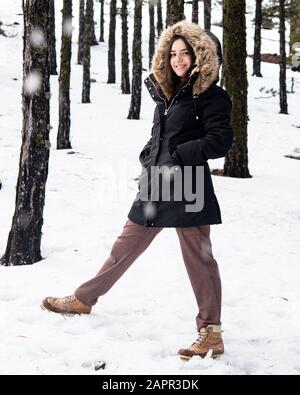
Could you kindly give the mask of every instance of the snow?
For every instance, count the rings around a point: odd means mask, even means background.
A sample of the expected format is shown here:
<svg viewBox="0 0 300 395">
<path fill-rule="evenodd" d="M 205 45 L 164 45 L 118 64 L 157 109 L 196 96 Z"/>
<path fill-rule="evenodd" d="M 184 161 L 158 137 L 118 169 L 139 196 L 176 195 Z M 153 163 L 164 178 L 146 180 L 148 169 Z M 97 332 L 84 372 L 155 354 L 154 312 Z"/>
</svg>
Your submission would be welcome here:
<svg viewBox="0 0 300 395">
<path fill-rule="evenodd" d="M 293 76 L 295 93 L 288 95 L 289 115 L 279 114 L 279 96 L 265 98 L 260 88 L 279 90 L 279 65 L 262 63 L 263 78 L 252 77 L 252 60 L 248 57 L 249 89 L 249 113 L 248 138 L 250 179 L 213 178 L 215 189 L 221 205 L 223 221 L 222 226 L 212 226 L 212 238 L 214 254 L 219 266 L 223 283 L 223 307 L 222 318 L 226 353 L 218 360 L 196 359 L 184 364 L 176 354 L 178 349 L 191 344 L 196 338 L 195 317 L 197 313 L 196 303 L 185 271 L 175 229 L 164 229 L 147 250 L 94 308 L 91 315 L 70 317 L 42 311 L 39 306 L 46 295 L 62 296 L 72 294 L 75 288 L 95 274 L 106 259 L 113 243 L 126 221 L 129 209 L 137 191 L 135 179 L 140 171 L 138 155 L 150 136 L 154 104 L 143 86 L 141 120 L 127 120 L 131 95 L 122 95 L 120 89 L 120 41 L 116 48 L 118 63 L 116 84 L 107 84 L 107 41 L 92 48 L 92 77 L 97 81 L 91 85 L 91 104 L 81 104 L 82 67 L 77 64 L 78 4 L 73 9 L 74 19 L 71 89 L 72 121 L 71 128 L 72 150 L 57 151 L 55 147 L 58 122 L 58 77 L 51 76 L 51 146 L 42 242 L 42 261 L 30 266 L 14 267 L 0 267 L 0 374 L 182 374 L 186 375 L 239 374 L 293 374 L 300 374 L 300 343 L 299 246 L 300 222 L 299 199 L 300 192 L 299 161 L 284 157 L 300 145 L 299 112 L 300 74 L 287 71 L 287 85 L 289 90 Z M 22 18 L 19 0 L 2 0 L 0 17 L 10 37 L 0 36 L 0 46 L 2 54 L 0 92 L 1 98 L 0 121 L 0 176 L 3 186 L 0 192 L 0 254 L 4 253 L 14 208 L 22 125 L 21 99 L 22 83 Z M 263 31 L 263 52 L 279 52 L 278 31 Z M 253 53 L 253 15 L 248 12 L 248 53 Z M 61 23 L 61 2 L 56 3 L 56 26 L 58 39 Z M 147 64 L 147 35 L 143 34 L 144 68 Z M 210 161 L 211 168 L 221 168 L 224 159 Z M 221 28 L 213 26 L 211 30 L 221 38 Z M 220 20 L 220 9 L 215 9 L 213 20 Z M 108 11 L 106 7 L 105 35 L 108 33 Z M 99 16 L 99 3 L 95 2 L 95 16 Z M 105 370 L 94 370 L 105 361 Z M 115 33 L 120 37 L 120 19 Z M 130 22 L 129 37 L 133 34 Z"/>
</svg>

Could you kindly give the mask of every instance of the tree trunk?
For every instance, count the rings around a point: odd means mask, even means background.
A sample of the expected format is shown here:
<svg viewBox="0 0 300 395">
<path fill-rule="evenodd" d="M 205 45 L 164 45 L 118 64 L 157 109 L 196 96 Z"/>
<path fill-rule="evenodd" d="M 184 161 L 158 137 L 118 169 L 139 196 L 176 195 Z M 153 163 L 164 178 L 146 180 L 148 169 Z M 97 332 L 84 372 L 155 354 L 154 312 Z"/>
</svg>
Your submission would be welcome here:
<svg viewBox="0 0 300 395">
<path fill-rule="evenodd" d="M 155 28 L 154 9 L 155 5 L 153 0 L 149 0 L 149 49 L 148 53 L 149 63 L 149 71 L 151 68 L 152 58 L 154 54 L 155 46 Z"/>
<path fill-rule="evenodd" d="M 280 86 L 280 113 L 284 114 L 288 114 L 287 96 L 286 85 L 286 55 L 285 46 L 286 42 L 285 37 L 285 0 L 279 0 L 279 24 L 280 46 L 280 74 L 279 78 Z"/>
<path fill-rule="evenodd" d="M 70 126 L 71 122 L 70 115 L 70 85 L 71 63 L 72 47 L 71 49 L 72 41 L 72 0 L 63 0 L 62 21 L 62 27 L 61 50 L 60 77 L 59 75 L 59 123 L 57 139 L 57 149 L 67 149 L 71 148 L 70 137 Z"/>
<path fill-rule="evenodd" d="M 100 0 L 100 35 L 99 42 L 104 42 L 104 0 Z"/>
<path fill-rule="evenodd" d="M 122 67 L 121 76 L 121 89 L 123 94 L 130 94 L 130 87 L 129 68 L 129 64 L 128 41 L 128 26 L 127 22 L 128 10 L 128 0 L 122 0 L 121 19 L 122 17 L 122 44 L 121 63 Z"/>
<path fill-rule="evenodd" d="M 296 42 L 300 43 L 300 4 L 299 0 L 291 0 L 290 7 L 290 53 L 292 52 L 292 48 L 293 44 L 298 43 Z M 298 48 L 300 45 L 299 43 Z"/>
<path fill-rule="evenodd" d="M 50 11 L 49 20 L 50 40 L 49 54 L 50 70 L 50 74 L 53 75 L 58 75 L 57 71 L 56 52 L 56 46 L 55 25 L 55 9 L 54 0 L 50 0 Z"/>
<path fill-rule="evenodd" d="M 11 229 L 9 233 L 6 251 L 0 262 L 6 266 L 32 264 L 42 259 L 40 247 L 41 243 L 43 219 L 43 212 L 45 201 L 45 191 L 48 172 L 48 165 L 50 144 L 49 139 L 50 120 L 49 109 L 50 92 L 49 79 L 50 72 L 49 59 L 50 34 L 49 27 L 50 0 L 23 0 L 24 29 L 23 42 L 23 79 L 22 102 L 23 119 L 22 132 L 22 142 L 19 166 L 19 172 L 16 190 L 15 212 L 13 216 Z M 31 35 L 36 32 L 45 39 L 33 44 Z"/>
<path fill-rule="evenodd" d="M 84 0 L 80 0 L 79 7 L 80 5 L 79 12 L 79 27 L 78 46 L 78 51 L 77 62 L 78 64 L 82 64 L 83 58 L 83 49 L 84 43 L 83 45 L 84 38 L 83 40 L 84 30 L 84 23 L 85 13 Z"/>
<path fill-rule="evenodd" d="M 262 0 L 256 0 L 256 4 L 255 23 L 255 29 L 254 44 L 253 65 L 253 76 L 262 77 L 261 70 L 261 35 L 262 13 Z"/>
<path fill-rule="evenodd" d="M 163 26 L 162 9 L 162 5 L 161 0 L 157 0 L 157 37 L 160 37 L 160 35 L 163 30 Z"/>
<path fill-rule="evenodd" d="M 132 70 L 133 75 L 132 78 L 132 89 L 131 102 L 129 112 L 127 119 L 140 119 L 141 93 L 142 71 L 142 39 L 141 35 L 142 31 L 142 0 L 135 0 L 134 23 L 134 34 L 132 50 L 132 59 L 133 63 Z"/>
<path fill-rule="evenodd" d="M 116 82 L 115 61 L 115 44 L 116 22 L 116 0 L 111 0 L 110 5 L 110 16 L 109 33 L 108 54 L 108 78 L 107 83 L 114 83 Z"/>
<path fill-rule="evenodd" d="M 179 21 L 183 20 L 185 18 L 184 11 L 184 0 L 167 0 L 167 8 L 166 23 L 166 27 L 170 26 L 174 24 Z"/>
<path fill-rule="evenodd" d="M 204 4 L 204 26 L 205 30 L 211 30 L 211 0 L 203 0 Z"/>
<path fill-rule="evenodd" d="M 192 22 L 198 24 L 199 22 L 199 0 L 193 0 L 192 3 Z"/>
<path fill-rule="evenodd" d="M 91 41 L 90 45 L 93 46 L 98 45 L 98 44 L 95 33 L 95 29 L 94 14 L 94 1 L 92 1 L 91 4 L 91 12 L 90 10 L 92 17 L 91 15 L 92 21 L 92 28 L 91 37 Z"/>
<path fill-rule="evenodd" d="M 248 168 L 247 128 L 248 115 L 247 112 L 247 94 L 248 84 L 247 79 L 246 60 L 247 56 L 246 47 L 246 41 L 245 0 L 224 0 L 224 7 L 225 11 L 224 18 L 224 40 L 225 46 L 223 68 L 225 68 L 224 79 L 224 83 L 225 87 L 232 99 L 231 125 L 234 132 L 234 140 L 231 148 L 225 157 L 224 170 L 224 175 L 232 177 L 245 178 L 251 177 Z"/>
<path fill-rule="evenodd" d="M 92 25 L 93 21 L 91 11 L 91 4 L 93 0 L 86 0 L 86 4 L 84 24 L 84 35 L 83 58 L 83 80 L 82 99 L 82 103 L 90 103 L 90 60 L 91 56 L 90 51 L 90 47 L 92 31 Z"/>
</svg>

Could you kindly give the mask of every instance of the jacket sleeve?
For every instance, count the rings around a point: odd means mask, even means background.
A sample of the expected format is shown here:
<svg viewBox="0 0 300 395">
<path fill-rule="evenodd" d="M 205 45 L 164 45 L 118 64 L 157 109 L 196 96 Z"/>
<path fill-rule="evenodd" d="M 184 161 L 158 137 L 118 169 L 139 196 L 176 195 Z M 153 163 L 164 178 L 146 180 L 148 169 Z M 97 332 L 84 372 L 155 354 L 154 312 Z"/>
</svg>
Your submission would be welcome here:
<svg viewBox="0 0 300 395">
<path fill-rule="evenodd" d="M 145 159 L 149 154 L 151 149 L 152 143 L 152 135 L 151 137 L 147 143 L 142 150 L 139 156 L 139 160 L 142 165 L 144 164 L 145 160 Z"/>
<path fill-rule="evenodd" d="M 217 91 L 209 92 L 205 92 L 201 98 L 200 105 L 200 113 L 204 127 L 205 136 L 199 139 L 189 141 L 178 145 L 172 156 L 182 165 L 191 166 L 199 164 L 201 162 L 222 157 L 223 157 L 230 148 L 233 141 L 233 131 L 230 125 L 230 118 L 232 105 L 230 97 L 226 91 L 219 87 Z"/>
</svg>

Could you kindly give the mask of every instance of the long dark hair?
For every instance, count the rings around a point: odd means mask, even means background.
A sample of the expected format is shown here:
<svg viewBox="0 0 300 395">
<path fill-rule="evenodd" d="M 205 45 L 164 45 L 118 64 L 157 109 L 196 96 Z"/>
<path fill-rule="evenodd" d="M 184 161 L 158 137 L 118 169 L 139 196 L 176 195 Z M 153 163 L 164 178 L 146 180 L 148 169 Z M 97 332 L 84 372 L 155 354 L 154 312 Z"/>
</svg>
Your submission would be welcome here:
<svg viewBox="0 0 300 395">
<path fill-rule="evenodd" d="M 174 35 L 170 41 L 166 50 L 165 67 L 163 73 L 163 79 L 164 91 L 169 93 L 167 98 L 168 100 L 175 95 L 180 88 L 185 85 L 189 77 L 189 74 L 195 65 L 194 65 L 196 58 L 193 49 L 185 37 L 180 35 Z M 172 68 L 170 63 L 171 55 L 171 50 L 173 43 L 178 39 L 183 40 L 187 48 L 188 53 L 190 54 L 192 59 L 192 63 L 190 68 L 184 77 L 182 78 L 176 75 Z M 163 92 L 159 86 L 161 95 Z"/>
</svg>

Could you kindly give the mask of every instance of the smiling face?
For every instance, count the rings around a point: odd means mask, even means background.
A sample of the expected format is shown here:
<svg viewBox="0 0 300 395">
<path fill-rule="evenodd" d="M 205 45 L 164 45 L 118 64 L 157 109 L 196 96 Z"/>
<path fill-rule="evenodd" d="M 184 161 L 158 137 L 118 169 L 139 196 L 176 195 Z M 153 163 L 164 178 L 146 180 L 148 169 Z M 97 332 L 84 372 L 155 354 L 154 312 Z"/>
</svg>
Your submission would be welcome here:
<svg viewBox="0 0 300 395">
<path fill-rule="evenodd" d="M 188 50 L 187 46 L 183 40 L 179 38 L 173 42 L 170 53 L 170 64 L 172 68 L 172 69 L 176 75 L 182 78 L 185 77 L 189 70 L 192 64 L 192 57 Z"/>
</svg>

